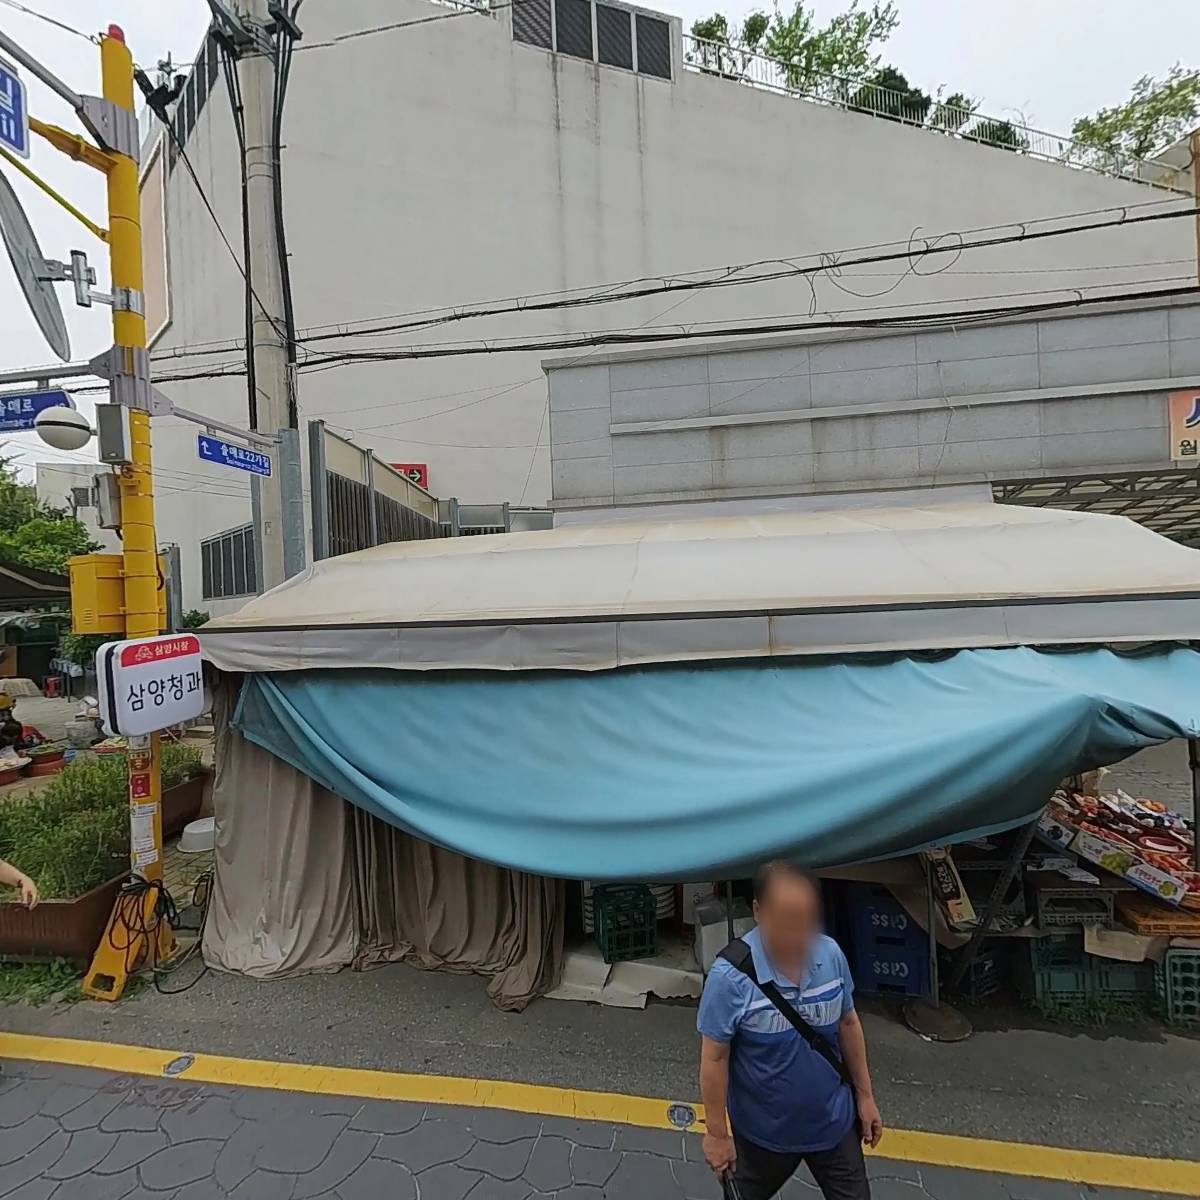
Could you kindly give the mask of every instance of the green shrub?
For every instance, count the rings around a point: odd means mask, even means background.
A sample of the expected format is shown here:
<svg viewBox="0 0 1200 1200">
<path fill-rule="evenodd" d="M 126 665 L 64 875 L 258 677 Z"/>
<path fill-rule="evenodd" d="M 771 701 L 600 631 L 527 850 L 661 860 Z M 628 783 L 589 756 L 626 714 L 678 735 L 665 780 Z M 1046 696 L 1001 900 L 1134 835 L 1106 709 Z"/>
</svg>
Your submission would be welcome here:
<svg viewBox="0 0 1200 1200">
<path fill-rule="evenodd" d="M 120 873 L 129 862 L 128 766 L 124 754 L 83 758 L 64 767 L 44 789 L 0 804 L 0 857 L 15 864 L 36 882 L 44 899 L 71 899 Z M 201 771 L 201 756 L 195 748 L 177 743 L 163 743 L 161 769 L 164 790 L 187 780 Z"/>
</svg>

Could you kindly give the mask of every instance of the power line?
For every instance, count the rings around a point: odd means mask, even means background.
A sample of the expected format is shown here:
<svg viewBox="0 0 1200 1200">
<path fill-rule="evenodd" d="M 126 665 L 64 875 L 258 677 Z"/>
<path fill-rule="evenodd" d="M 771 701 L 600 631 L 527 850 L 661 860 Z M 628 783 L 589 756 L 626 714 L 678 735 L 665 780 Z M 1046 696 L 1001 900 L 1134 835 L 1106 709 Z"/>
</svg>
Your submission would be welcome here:
<svg viewBox="0 0 1200 1200">
<path fill-rule="evenodd" d="M 911 274 L 915 264 L 935 255 L 951 255 L 952 263 L 968 251 L 1197 215 L 1197 208 L 1129 215 L 1134 210 L 1179 203 L 1176 198 L 973 228 L 923 237 L 917 229 L 905 243 L 895 241 L 837 251 L 773 257 L 731 266 L 636 279 L 584 289 L 577 288 L 395 315 L 402 320 L 355 329 L 346 324 L 321 326 L 303 332 L 297 339 L 305 347 L 325 341 L 375 337 L 390 333 L 420 330 L 470 319 L 593 306 L 663 294 L 766 283 L 839 273 L 851 267 L 903 261 Z M 156 361 L 176 357 L 202 357 L 236 348 L 236 342 L 199 344 L 178 355 L 168 352 L 156 356 Z M 1028 226 L 1114 213 L 1113 220 L 1080 223 L 1043 230 L 1029 230 Z M 967 241 L 966 235 L 1016 229 L 1021 232 Z M 903 247 L 882 253 L 860 254 L 859 250 L 873 250 L 886 247 Z M 752 269 L 773 266 L 781 269 L 748 274 Z M 1142 264 L 1127 264 L 1131 270 Z M 810 265 L 797 265 L 811 259 Z"/>
<path fill-rule="evenodd" d="M 784 260 L 774 260 L 787 264 L 783 270 L 744 275 L 738 270 L 704 281 L 691 281 L 631 287 L 621 291 L 596 292 L 576 298 L 512 303 L 465 308 L 435 319 L 403 322 L 350 334 L 325 334 L 304 338 L 307 345 L 323 341 L 421 329 L 463 320 L 606 304 L 683 291 L 700 291 L 828 274 L 833 267 L 840 271 L 848 267 L 903 261 L 914 271 L 913 264 L 936 255 L 949 254 L 958 257 L 967 250 L 985 249 L 1113 228 L 1200 215 L 1200 207 L 1167 213 L 1158 212 L 1129 217 L 1124 214 L 1116 221 L 1079 224 L 1062 228 L 991 237 L 971 242 L 961 241 L 940 245 L 927 243 L 919 249 L 913 249 L 912 243 L 903 250 L 844 259 L 834 255 L 822 254 L 815 265 L 797 266 Z"/>
<path fill-rule="evenodd" d="M 30 8 L 16 0 L 0 0 L 6 7 L 30 16 L 58 29 L 71 34 L 93 44 L 98 44 L 100 39 L 97 35 L 87 33 L 73 26 L 42 12 Z"/>
<path fill-rule="evenodd" d="M 360 362 L 400 361 L 493 354 L 694 340 L 698 338 L 740 337 L 839 329 L 902 328 L 941 327 L 1127 300 L 1145 300 L 1199 294 L 1200 288 L 1194 287 L 1163 289 L 1086 298 L 1079 294 L 1075 300 L 1058 300 L 1041 304 L 984 309 L 963 309 L 934 315 L 909 313 L 877 318 L 843 318 L 724 327 L 702 331 L 675 331 L 658 334 L 643 332 L 611 331 L 573 337 L 521 342 L 477 342 L 368 351 L 349 351 L 309 360 L 301 370 L 317 370 L 329 364 L 347 365 Z"/>
<path fill-rule="evenodd" d="M 344 34 L 337 35 L 323 42 L 304 43 L 297 48 L 303 51 L 333 47 L 349 41 L 407 28 L 473 15 L 489 15 L 495 12 L 512 7 L 511 1 L 494 5 L 477 7 L 469 6 L 451 12 L 352 31 Z"/>
</svg>

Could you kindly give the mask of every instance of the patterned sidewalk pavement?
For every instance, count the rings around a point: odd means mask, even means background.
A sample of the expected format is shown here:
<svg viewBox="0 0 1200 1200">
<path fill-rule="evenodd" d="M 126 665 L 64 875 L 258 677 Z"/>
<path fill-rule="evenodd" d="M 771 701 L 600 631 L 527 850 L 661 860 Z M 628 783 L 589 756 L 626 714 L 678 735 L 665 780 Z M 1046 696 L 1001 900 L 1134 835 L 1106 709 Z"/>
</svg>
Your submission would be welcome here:
<svg viewBox="0 0 1200 1200">
<path fill-rule="evenodd" d="M 514 1200 L 551 1196 L 559 1200 L 718 1200 L 720 1190 L 700 1158 L 700 1137 L 693 1133 L 508 1111 L 191 1082 L 40 1062 L 9 1060 L 0 1074 L 0 1196 L 5 1200 L 238 1200 Z M 1151 1193 L 871 1157 L 874 1200 L 1151 1200 Z M 788 1200 L 813 1200 L 818 1194 L 810 1181 L 798 1177 L 781 1194 Z"/>
</svg>

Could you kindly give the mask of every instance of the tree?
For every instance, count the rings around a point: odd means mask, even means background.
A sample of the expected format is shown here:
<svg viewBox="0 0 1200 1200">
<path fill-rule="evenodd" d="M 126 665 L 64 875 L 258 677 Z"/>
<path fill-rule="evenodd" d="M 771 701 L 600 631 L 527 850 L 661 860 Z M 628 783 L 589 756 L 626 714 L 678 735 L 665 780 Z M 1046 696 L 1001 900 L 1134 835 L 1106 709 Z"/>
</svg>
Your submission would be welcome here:
<svg viewBox="0 0 1200 1200">
<path fill-rule="evenodd" d="M 933 101 L 929 95 L 910 85 L 905 76 L 892 66 L 886 66 L 878 71 L 850 97 L 849 107 L 912 123 L 924 123 Z"/>
<path fill-rule="evenodd" d="M 67 559 L 73 555 L 87 553 L 98 548 L 79 521 L 62 510 L 44 504 L 38 499 L 35 487 L 20 480 L 11 462 L 0 458 L 0 559 L 52 572 L 65 573 Z"/>
<path fill-rule="evenodd" d="M 787 17 L 776 7 L 765 41 L 765 52 L 784 66 L 787 86 L 799 90 L 809 90 L 829 76 L 839 76 L 852 83 L 864 80 L 878 67 L 880 58 L 876 48 L 886 41 L 899 22 L 899 15 L 892 0 L 873 3 L 869 9 L 860 8 L 860 0 L 854 0 L 846 11 L 833 17 L 825 28 L 816 28 L 814 12 L 799 1 Z"/>
<path fill-rule="evenodd" d="M 1120 158 L 1145 158 L 1181 137 L 1190 130 L 1200 115 L 1200 71 L 1184 71 L 1177 63 L 1162 80 L 1145 75 L 1135 83 L 1129 100 L 1117 106 L 1101 109 L 1091 116 L 1080 117 L 1074 123 L 1071 131 L 1076 144 Z"/>
<path fill-rule="evenodd" d="M 732 30 L 728 18 L 719 13 L 693 24 L 691 34 L 700 43 L 695 51 L 700 66 L 719 74 L 745 76 L 752 56 L 763 51 L 782 65 L 786 87 L 809 91 L 819 84 L 828 92 L 827 76 L 842 76 L 852 84 L 865 81 L 880 63 L 876 47 L 886 41 L 900 20 L 892 0 L 872 3 L 869 9 L 860 7 L 862 0 L 852 0 L 849 9 L 835 16 L 824 28 L 817 27 L 814 11 L 800 0 L 787 16 L 778 6 L 770 17 L 759 9 L 748 14 L 740 29 Z"/>
<path fill-rule="evenodd" d="M 962 133 L 962 138 L 1016 152 L 1028 149 L 1028 141 L 1010 121 L 986 119 Z"/>
</svg>

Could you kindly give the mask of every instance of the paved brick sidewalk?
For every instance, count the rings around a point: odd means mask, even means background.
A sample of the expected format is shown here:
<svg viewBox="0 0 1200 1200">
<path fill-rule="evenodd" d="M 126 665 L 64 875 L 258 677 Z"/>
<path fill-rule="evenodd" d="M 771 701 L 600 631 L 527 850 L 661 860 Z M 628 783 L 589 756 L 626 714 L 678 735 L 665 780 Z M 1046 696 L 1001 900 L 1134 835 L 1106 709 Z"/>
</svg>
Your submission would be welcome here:
<svg viewBox="0 0 1200 1200">
<path fill-rule="evenodd" d="M 191 1083 L 32 1062 L 8 1062 L 0 1075 L 0 1196 L 5 1200 L 274 1200 L 518 1200 L 550 1196 L 560 1200 L 717 1200 L 720 1191 L 700 1160 L 698 1135 L 518 1113 Z M 893 1161 L 871 1158 L 874 1200 L 1151 1200 L 1153 1192 L 1128 1192 Z M 816 1198 L 812 1184 L 797 1179 L 782 1194 L 792 1200 Z"/>
</svg>

